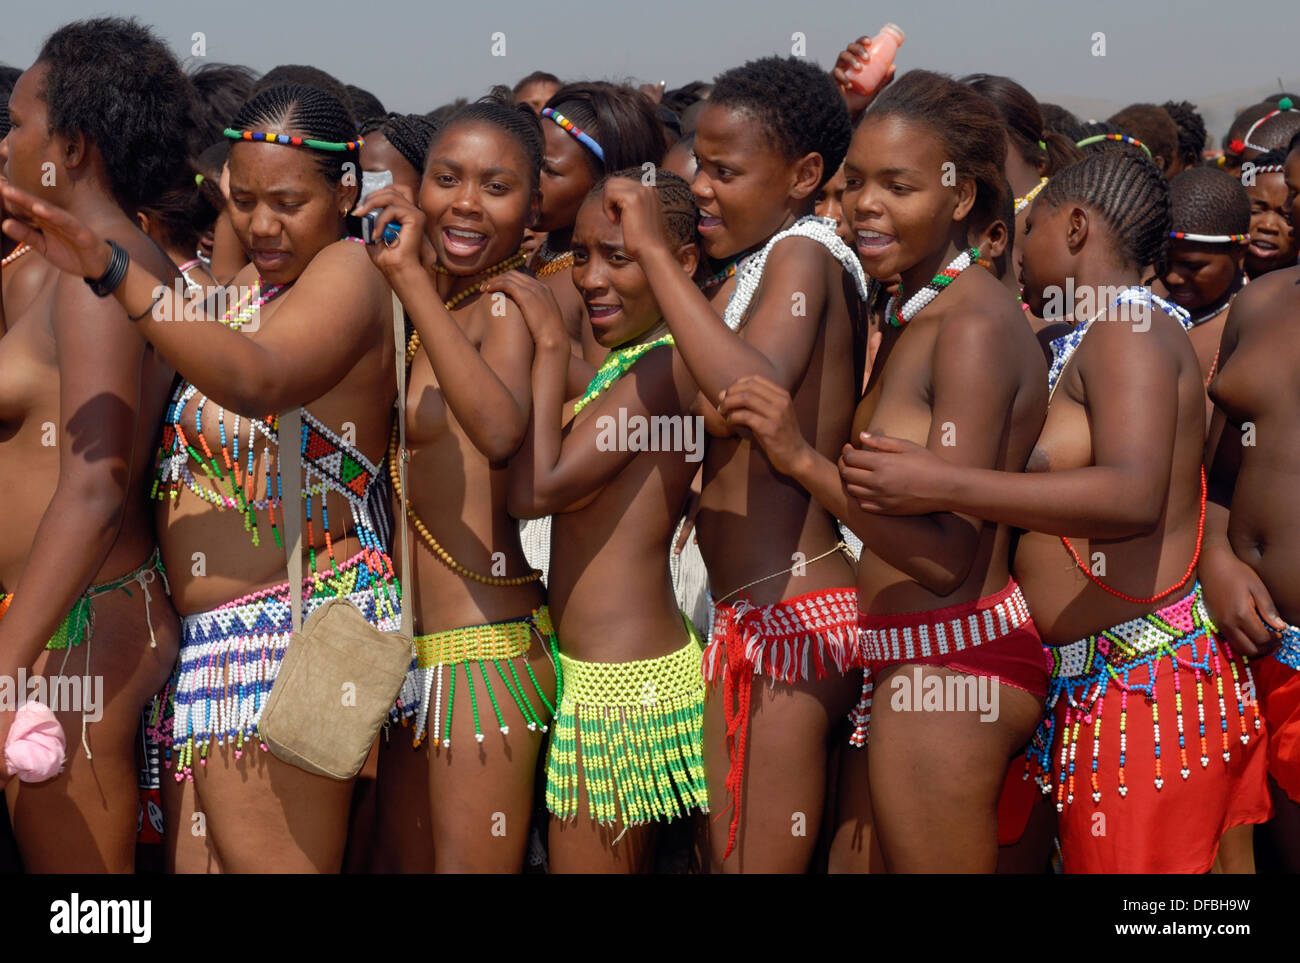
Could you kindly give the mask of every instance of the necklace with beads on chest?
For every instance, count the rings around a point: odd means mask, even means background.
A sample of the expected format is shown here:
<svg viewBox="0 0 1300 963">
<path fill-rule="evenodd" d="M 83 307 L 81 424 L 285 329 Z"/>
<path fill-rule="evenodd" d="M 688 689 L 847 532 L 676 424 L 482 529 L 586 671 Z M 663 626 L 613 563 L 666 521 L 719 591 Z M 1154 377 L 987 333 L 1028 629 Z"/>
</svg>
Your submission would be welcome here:
<svg viewBox="0 0 1300 963">
<path fill-rule="evenodd" d="M 901 289 L 899 295 L 891 298 L 886 307 L 886 321 L 890 326 L 902 328 L 918 313 L 931 302 L 965 270 L 977 263 L 980 255 L 978 249 L 972 247 L 962 252 L 915 294 L 903 301 Z M 901 302 L 901 307 L 896 308 Z"/>
<path fill-rule="evenodd" d="M 462 578 L 497 587 L 524 585 L 541 579 L 542 572 L 537 569 L 526 575 L 511 577 L 488 575 L 473 571 L 456 560 L 433 536 L 408 499 L 406 509 L 408 523 L 414 528 L 428 550 L 444 564 Z M 449 311 L 470 295 L 481 291 L 482 284 L 490 278 L 522 265 L 525 255 L 517 251 L 513 256 L 483 272 L 474 284 L 444 302 L 444 308 Z M 395 497 L 400 499 L 402 494 L 399 469 L 399 438 L 398 425 L 394 420 L 388 450 L 388 459 L 390 478 Z M 408 373 L 421 344 L 418 331 L 412 331 L 406 347 L 406 362 Z M 435 268 L 445 274 L 445 269 Z"/>
</svg>

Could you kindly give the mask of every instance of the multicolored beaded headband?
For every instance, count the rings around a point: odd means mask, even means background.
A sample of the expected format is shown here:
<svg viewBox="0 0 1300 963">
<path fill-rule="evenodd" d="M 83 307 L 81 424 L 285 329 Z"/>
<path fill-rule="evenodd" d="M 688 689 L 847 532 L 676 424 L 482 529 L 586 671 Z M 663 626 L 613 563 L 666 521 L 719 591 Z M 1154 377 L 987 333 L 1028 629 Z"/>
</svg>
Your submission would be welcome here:
<svg viewBox="0 0 1300 963">
<path fill-rule="evenodd" d="M 1270 119 L 1284 112 L 1298 112 L 1290 98 L 1284 97 L 1279 100 L 1277 108 L 1268 113 L 1255 122 L 1247 131 L 1242 141 L 1242 149 L 1248 148 L 1259 151 L 1267 151 L 1268 148 L 1251 143 L 1250 138 L 1259 127 Z M 1238 142 L 1234 141 L 1233 146 Z M 1236 153 L 1241 153 L 1239 149 Z"/>
<path fill-rule="evenodd" d="M 1273 164 L 1272 165 L 1254 166 L 1252 170 L 1255 175 L 1270 174 L 1285 174 L 1285 165 Z"/>
<path fill-rule="evenodd" d="M 1081 148 L 1105 141 L 1113 141 L 1126 143 L 1141 148 L 1149 158 L 1152 157 L 1151 150 L 1143 143 L 1130 135 L 1108 133 L 1090 136 L 1076 142 L 1076 146 Z"/>
<path fill-rule="evenodd" d="M 364 139 L 359 137 L 355 141 L 339 142 L 331 142 L 281 134 L 247 131 L 240 131 L 227 127 L 223 132 L 224 136 L 230 139 L 273 143 L 292 146 L 306 147 L 312 149 L 333 152 L 353 151 L 364 145 Z"/>
<path fill-rule="evenodd" d="M 592 137 L 580 129 L 570 120 L 551 108 L 544 108 L 541 115 L 552 120 L 595 154 L 603 164 L 605 160 L 603 149 Z"/>
<path fill-rule="evenodd" d="M 1248 234 L 1214 235 L 1207 235 L 1175 231 L 1170 231 L 1168 236 L 1172 239 L 1188 241 L 1198 243 L 1243 243 L 1248 240 Z"/>
</svg>

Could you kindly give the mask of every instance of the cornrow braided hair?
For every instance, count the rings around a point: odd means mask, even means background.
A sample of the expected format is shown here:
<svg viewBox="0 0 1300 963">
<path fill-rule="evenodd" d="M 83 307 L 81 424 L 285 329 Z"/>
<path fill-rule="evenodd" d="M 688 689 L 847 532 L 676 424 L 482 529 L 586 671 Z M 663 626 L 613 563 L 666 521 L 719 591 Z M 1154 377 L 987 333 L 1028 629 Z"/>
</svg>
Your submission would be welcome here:
<svg viewBox="0 0 1300 963">
<path fill-rule="evenodd" d="M 1179 102 L 1167 101 L 1161 105 L 1174 121 L 1178 129 L 1178 150 L 1186 167 L 1192 167 L 1200 163 L 1208 135 L 1203 119 L 1193 103 L 1185 101 Z"/>
<path fill-rule="evenodd" d="M 386 115 L 372 117 L 361 124 L 360 132 L 363 137 L 377 132 L 383 135 L 389 142 L 412 166 L 419 175 L 423 173 L 430 145 L 439 125 L 422 114 L 402 114 L 391 112 Z"/>
<path fill-rule="evenodd" d="M 1171 229 L 1171 208 L 1169 184 L 1159 169 L 1143 156 L 1135 157 L 1127 150 L 1106 149 L 1089 155 L 1066 168 L 1049 181 L 1038 201 L 1054 208 L 1073 203 L 1085 205 L 1097 212 L 1113 231 L 1122 259 L 1143 269 L 1154 264 L 1162 274 L 1168 235 Z"/>
<path fill-rule="evenodd" d="M 234 130 L 285 134 L 327 142 L 354 142 L 357 128 L 345 103 L 319 88 L 303 84 L 281 84 L 262 89 L 242 106 L 231 125 Z M 339 152 L 313 151 L 317 159 L 317 166 L 330 183 L 337 184 L 341 181 L 347 164 L 351 163 L 353 172 L 360 171 L 359 150 L 355 148 Z"/>
<path fill-rule="evenodd" d="M 689 183 L 677 174 L 658 167 L 654 172 L 654 187 L 661 206 L 668 239 L 674 250 L 697 241 L 698 210 Z M 609 174 L 598 183 L 587 196 L 594 197 L 602 195 L 606 184 L 616 178 L 641 181 L 645 173 L 641 167 L 628 167 Z"/>
<path fill-rule="evenodd" d="M 495 127 L 512 137 L 518 144 L 528 165 L 531 188 L 536 189 L 540 182 L 540 174 L 544 153 L 544 143 L 539 119 L 527 104 L 515 104 L 508 94 L 497 91 L 476 101 L 461 106 L 449 113 L 433 133 L 427 153 L 431 152 L 434 143 L 455 126 L 463 124 L 484 123 Z"/>
</svg>

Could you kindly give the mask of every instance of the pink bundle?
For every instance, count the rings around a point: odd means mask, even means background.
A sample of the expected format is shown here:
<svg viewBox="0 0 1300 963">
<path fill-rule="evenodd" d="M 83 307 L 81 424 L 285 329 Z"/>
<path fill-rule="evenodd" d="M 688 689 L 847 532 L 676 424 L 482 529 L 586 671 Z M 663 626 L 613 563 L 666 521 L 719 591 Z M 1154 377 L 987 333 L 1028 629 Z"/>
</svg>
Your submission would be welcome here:
<svg viewBox="0 0 1300 963">
<path fill-rule="evenodd" d="M 54 777 L 62 770 L 66 757 L 66 742 L 64 733 L 54 713 L 42 703 L 31 701 L 22 704 L 16 712 L 4 745 L 4 761 L 9 773 L 28 783 L 39 783 Z"/>
</svg>

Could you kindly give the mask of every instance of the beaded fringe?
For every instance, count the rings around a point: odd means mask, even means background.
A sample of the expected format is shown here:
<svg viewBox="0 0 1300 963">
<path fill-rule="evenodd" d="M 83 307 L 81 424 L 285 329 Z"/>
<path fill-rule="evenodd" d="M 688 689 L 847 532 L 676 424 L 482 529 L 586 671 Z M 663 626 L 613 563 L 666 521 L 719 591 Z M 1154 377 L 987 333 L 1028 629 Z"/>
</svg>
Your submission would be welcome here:
<svg viewBox="0 0 1300 963">
<path fill-rule="evenodd" d="M 1027 753 L 1025 779 L 1036 763 L 1035 781 L 1045 796 L 1055 794 L 1058 813 L 1074 802 L 1076 766 L 1081 727 L 1091 726 L 1093 737 L 1089 783 L 1094 804 L 1102 798 L 1099 774 L 1100 736 L 1105 699 L 1117 689 L 1120 702 L 1120 750 L 1117 791 L 1122 798 L 1129 792 L 1126 780 L 1128 699 L 1131 693 L 1145 698 L 1150 707 L 1154 738 L 1154 786 L 1158 792 L 1164 785 L 1159 708 L 1156 688 L 1161 662 L 1167 659 L 1172 672 L 1181 779 L 1190 778 L 1182 690 L 1188 671 L 1196 690 L 1200 766 L 1204 769 L 1211 764 L 1204 711 L 1204 682 L 1212 678 L 1218 698 L 1222 760 L 1226 763 L 1231 758 L 1222 661 L 1227 663 L 1231 676 L 1243 746 L 1250 742 L 1243 684 L 1235 659 L 1220 651 L 1215 628 L 1203 603 L 1199 582 L 1190 595 L 1166 608 L 1067 646 L 1048 650 L 1055 664 L 1044 710 L 1045 714 Z M 1063 695 L 1067 701 L 1057 750 L 1056 706 Z M 1247 658 L 1241 659 L 1247 689 L 1253 690 L 1254 683 Z M 1257 702 L 1251 700 L 1254 732 L 1262 729 Z M 1146 670 L 1147 682 L 1135 682 L 1130 677 L 1140 666 Z M 1204 641 L 1204 649 L 1198 656 L 1197 643 Z"/>
<path fill-rule="evenodd" d="M 579 813 L 579 786 L 585 791 L 589 818 L 602 824 L 632 826 L 685 816 L 691 808 L 709 811 L 703 763 L 703 713 L 706 689 L 699 673 L 699 643 L 694 636 L 684 648 L 661 658 L 627 663 L 589 663 L 559 655 L 565 685 L 554 724 L 548 756 L 546 800 L 549 812 L 562 819 L 574 819 Z"/>
</svg>

